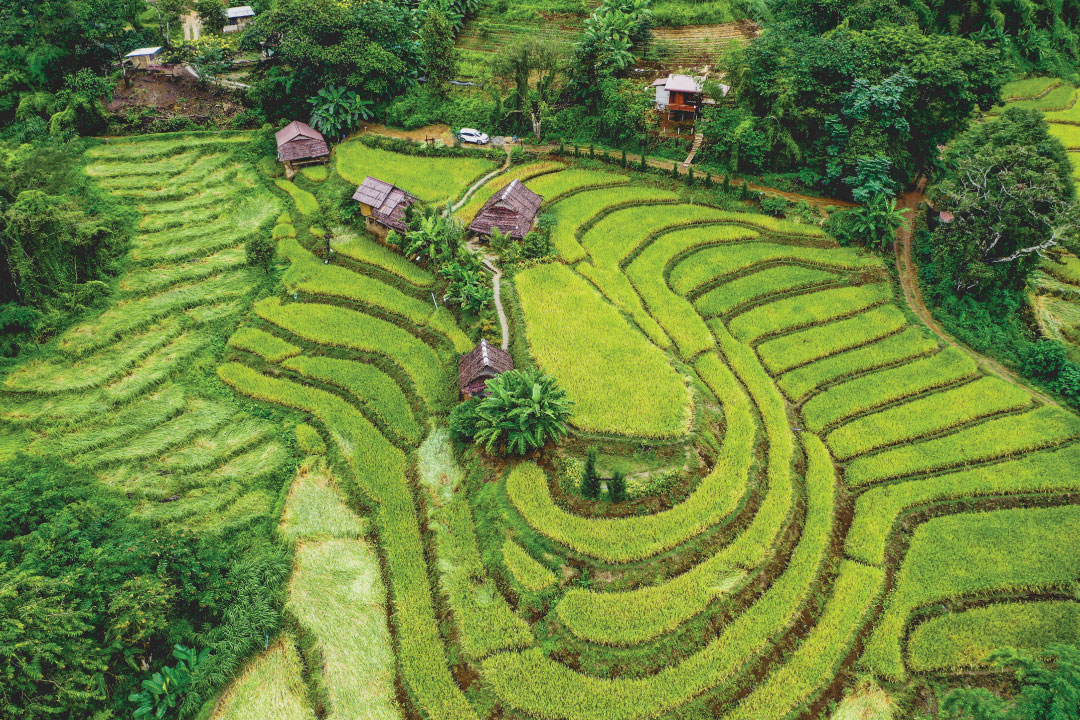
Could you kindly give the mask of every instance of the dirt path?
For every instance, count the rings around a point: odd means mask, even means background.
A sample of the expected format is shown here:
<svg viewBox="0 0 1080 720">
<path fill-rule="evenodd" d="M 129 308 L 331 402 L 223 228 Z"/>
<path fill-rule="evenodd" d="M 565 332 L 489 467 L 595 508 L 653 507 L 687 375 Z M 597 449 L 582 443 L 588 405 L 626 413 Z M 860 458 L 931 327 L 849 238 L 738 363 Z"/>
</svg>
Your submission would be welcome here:
<svg viewBox="0 0 1080 720">
<path fill-rule="evenodd" d="M 894 245 L 897 271 L 906 301 L 917 317 L 945 343 L 959 348 L 972 357 L 984 370 L 1005 380 L 1021 386 L 1045 403 L 1058 406 L 1055 400 L 1032 387 L 1018 376 L 998 362 L 978 353 L 959 341 L 944 330 L 937 322 L 924 302 L 918 282 L 917 269 L 912 258 L 911 227 L 920 204 L 926 200 L 922 191 L 924 182 L 920 182 L 917 188 L 900 196 L 899 204 L 908 220 L 908 225 L 897 230 Z"/>
<path fill-rule="evenodd" d="M 505 350 L 509 350 L 509 333 L 507 317 L 501 301 L 501 284 L 502 274 L 501 270 L 496 264 L 498 259 L 495 255 L 485 252 L 477 240 L 471 240 L 466 245 L 469 251 L 475 255 L 479 256 L 484 267 L 492 273 L 493 298 L 501 330 L 501 347 Z"/>
<path fill-rule="evenodd" d="M 510 150 L 509 145 L 506 149 L 506 156 L 503 164 L 495 170 L 481 178 L 468 188 L 459 201 L 450 208 L 448 214 L 454 213 L 466 204 L 474 193 L 483 185 L 491 179 L 502 173 L 509 167 L 511 162 Z"/>
</svg>

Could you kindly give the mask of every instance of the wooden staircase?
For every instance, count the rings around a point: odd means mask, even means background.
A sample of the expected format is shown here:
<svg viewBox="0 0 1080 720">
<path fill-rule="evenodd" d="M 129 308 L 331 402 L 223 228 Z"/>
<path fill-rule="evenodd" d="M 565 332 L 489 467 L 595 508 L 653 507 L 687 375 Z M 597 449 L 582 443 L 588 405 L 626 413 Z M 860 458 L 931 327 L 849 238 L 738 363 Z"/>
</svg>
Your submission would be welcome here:
<svg viewBox="0 0 1080 720">
<path fill-rule="evenodd" d="M 696 154 L 699 150 L 703 142 L 703 135 L 699 132 L 695 132 L 694 141 L 690 151 L 686 159 L 682 163 L 682 168 L 688 168 L 693 161 Z"/>
</svg>

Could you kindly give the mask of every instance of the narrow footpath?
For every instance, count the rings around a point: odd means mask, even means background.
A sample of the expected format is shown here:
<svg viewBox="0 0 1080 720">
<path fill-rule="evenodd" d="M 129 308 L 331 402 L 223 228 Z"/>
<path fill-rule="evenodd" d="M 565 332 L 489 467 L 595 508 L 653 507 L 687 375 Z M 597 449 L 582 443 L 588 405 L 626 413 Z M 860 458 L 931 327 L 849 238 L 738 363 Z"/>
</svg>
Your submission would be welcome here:
<svg viewBox="0 0 1080 720">
<path fill-rule="evenodd" d="M 908 305 L 920 320 L 944 342 L 962 350 L 974 359 L 984 370 L 1012 383 L 1023 387 L 1046 404 L 1059 406 L 1054 399 L 1034 388 L 1000 363 L 975 351 L 946 332 L 937 322 L 923 300 L 918 281 L 918 271 L 912 258 L 911 227 L 919 207 L 926 200 L 923 192 L 925 180 L 919 182 L 916 188 L 900 196 L 899 205 L 903 210 L 908 223 L 897 230 L 894 245 L 897 273 Z"/>
</svg>

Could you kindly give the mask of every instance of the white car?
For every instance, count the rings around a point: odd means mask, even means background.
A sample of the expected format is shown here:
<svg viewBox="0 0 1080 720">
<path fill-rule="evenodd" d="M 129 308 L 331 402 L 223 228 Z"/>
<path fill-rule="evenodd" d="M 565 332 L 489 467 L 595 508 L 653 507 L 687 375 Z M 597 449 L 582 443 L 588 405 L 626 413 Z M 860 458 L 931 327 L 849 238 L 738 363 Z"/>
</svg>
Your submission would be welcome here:
<svg viewBox="0 0 1080 720">
<path fill-rule="evenodd" d="M 462 128 L 458 133 L 458 137 L 462 143 L 473 143 L 481 145 L 487 144 L 490 140 L 488 135 L 472 128 Z"/>
</svg>

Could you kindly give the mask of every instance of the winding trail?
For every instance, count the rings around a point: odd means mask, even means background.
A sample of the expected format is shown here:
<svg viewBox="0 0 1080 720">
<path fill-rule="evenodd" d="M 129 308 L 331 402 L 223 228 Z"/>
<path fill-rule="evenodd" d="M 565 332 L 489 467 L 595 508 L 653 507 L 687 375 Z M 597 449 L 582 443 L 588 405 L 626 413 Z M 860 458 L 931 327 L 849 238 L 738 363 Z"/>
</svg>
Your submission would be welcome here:
<svg viewBox="0 0 1080 720">
<path fill-rule="evenodd" d="M 458 202 L 449 208 L 447 215 L 454 213 L 466 204 L 474 193 L 482 186 L 490 180 L 508 169 L 511 163 L 510 146 L 505 147 L 506 156 L 503 164 L 499 167 L 481 178 L 468 188 Z"/>
<path fill-rule="evenodd" d="M 496 264 L 498 259 L 495 255 L 485 252 L 477 240 L 471 240 L 465 245 L 471 253 L 480 257 L 484 267 L 492 273 L 493 298 L 501 329 L 501 346 L 503 350 L 509 350 L 509 333 L 507 317 L 501 299 L 501 280 L 503 275 L 501 270 Z"/>
<path fill-rule="evenodd" d="M 919 319 L 944 342 L 960 349 L 969 355 L 985 370 L 1007 381 L 1023 387 L 1044 403 L 1060 407 L 1054 399 L 1025 382 L 1017 375 L 998 362 L 975 351 L 946 332 L 934 318 L 924 301 L 918 281 L 917 269 L 912 258 L 911 241 L 911 228 L 918 206 L 926 200 L 923 190 L 925 186 L 925 179 L 920 179 L 915 188 L 900 196 L 899 205 L 908 221 L 907 225 L 897 229 L 894 244 L 897 272 L 904 294 L 906 302 Z"/>
</svg>

